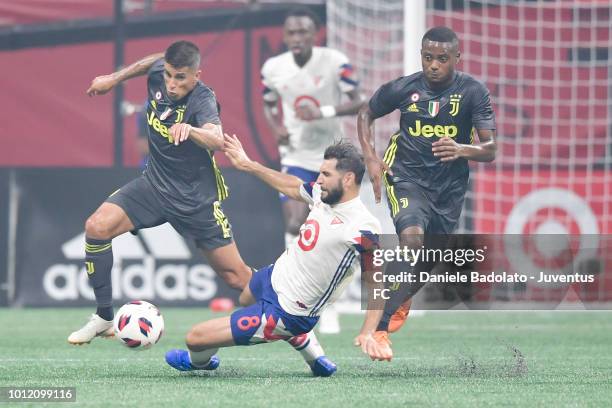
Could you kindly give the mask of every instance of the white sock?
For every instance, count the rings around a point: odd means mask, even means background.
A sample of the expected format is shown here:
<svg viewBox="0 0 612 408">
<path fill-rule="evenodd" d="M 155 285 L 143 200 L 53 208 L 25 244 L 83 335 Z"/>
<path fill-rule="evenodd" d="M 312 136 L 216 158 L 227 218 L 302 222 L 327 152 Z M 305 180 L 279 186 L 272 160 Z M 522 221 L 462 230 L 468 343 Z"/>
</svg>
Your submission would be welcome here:
<svg viewBox="0 0 612 408">
<path fill-rule="evenodd" d="M 290 245 L 297 236 L 298 235 L 296 235 L 286 232 L 285 235 L 285 246 L 286 248 L 290 246 Z"/>
<path fill-rule="evenodd" d="M 212 356 L 218 352 L 218 347 L 213 349 L 209 349 L 202 351 L 193 351 L 189 350 L 190 359 L 193 366 L 196 367 L 204 367 L 209 363 Z"/>
<path fill-rule="evenodd" d="M 325 354 L 318 340 L 313 331 L 297 336 L 292 337 L 287 340 L 295 350 L 299 351 L 302 356 L 306 362 L 310 365 L 319 357 Z"/>
</svg>

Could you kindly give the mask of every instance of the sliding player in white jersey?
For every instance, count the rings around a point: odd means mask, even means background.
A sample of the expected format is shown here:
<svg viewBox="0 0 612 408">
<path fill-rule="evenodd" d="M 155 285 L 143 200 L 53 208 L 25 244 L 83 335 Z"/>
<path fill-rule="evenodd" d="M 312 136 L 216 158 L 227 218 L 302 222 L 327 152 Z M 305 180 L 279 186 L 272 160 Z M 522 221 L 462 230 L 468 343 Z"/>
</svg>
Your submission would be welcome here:
<svg viewBox="0 0 612 408">
<path fill-rule="evenodd" d="M 187 350 L 172 350 L 166 353 L 166 362 L 182 372 L 199 369 L 210 370 L 218 367 L 219 359 L 215 354 L 221 346 L 250 345 L 286 339 L 295 349 L 300 351 L 316 376 L 329 376 L 336 371 L 336 366 L 325 356 L 312 331 L 325 307 L 335 301 L 349 282 L 355 272 L 361 269 L 362 255 L 375 247 L 381 228 L 378 220 L 371 215 L 359 198 L 359 188 L 365 169 L 363 158 L 356 148 L 348 143 L 339 143 L 326 148 L 316 183 L 304 183 L 301 179 L 265 167 L 249 159 L 237 138 L 226 136 L 225 153 L 237 169 L 253 174 L 283 194 L 310 204 L 311 211 L 301 229 L 299 238 L 283 252 L 276 262 L 254 273 L 249 284 L 240 295 L 240 304 L 247 307 L 235 311 L 232 315 L 199 323 L 190 330 L 186 338 Z M 392 352 L 389 343 L 375 339 L 372 335 L 381 316 L 380 306 L 369 300 L 366 317 L 358 339 L 364 353 L 377 360 L 391 360 Z M 368 268 L 362 273 L 371 275 L 372 269 Z"/>
<path fill-rule="evenodd" d="M 342 137 L 341 124 L 336 116 L 355 115 L 366 101 L 359 89 L 359 84 L 348 58 L 341 52 L 330 48 L 314 46 L 319 23 L 316 15 L 306 8 L 295 8 L 287 14 L 284 24 L 284 40 L 288 51 L 267 60 L 261 69 L 265 119 L 280 145 L 282 172 L 296 176 L 305 182 L 314 182 L 318 176 L 324 149 Z M 295 238 L 308 213 L 308 206 L 301 201 L 291 199 L 281 193 L 281 198 L 286 228 L 286 244 L 289 245 Z M 342 95 L 346 95 L 346 101 L 342 101 Z"/>
</svg>

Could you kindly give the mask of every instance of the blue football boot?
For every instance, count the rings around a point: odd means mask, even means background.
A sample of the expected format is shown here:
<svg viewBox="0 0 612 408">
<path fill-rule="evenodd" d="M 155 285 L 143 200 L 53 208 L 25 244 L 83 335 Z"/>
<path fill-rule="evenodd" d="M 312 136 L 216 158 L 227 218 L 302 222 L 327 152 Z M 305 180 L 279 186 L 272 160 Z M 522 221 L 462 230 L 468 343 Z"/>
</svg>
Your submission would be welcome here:
<svg viewBox="0 0 612 408">
<path fill-rule="evenodd" d="M 328 357 L 324 356 L 320 356 L 312 363 L 311 368 L 312 372 L 314 376 L 323 377 L 328 377 L 334 374 L 337 370 L 336 364 L 331 361 Z"/>
<path fill-rule="evenodd" d="M 165 354 L 165 359 L 168 364 L 172 367 L 180 371 L 207 370 L 213 370 L 217 369 L 220 364 L 220 360 L 217 355 L 213 355 L 209 361 L 205 366 L 200 367 L 194 366 L 191 362 L 188 350 L 172 349 Z"/>
</svg>

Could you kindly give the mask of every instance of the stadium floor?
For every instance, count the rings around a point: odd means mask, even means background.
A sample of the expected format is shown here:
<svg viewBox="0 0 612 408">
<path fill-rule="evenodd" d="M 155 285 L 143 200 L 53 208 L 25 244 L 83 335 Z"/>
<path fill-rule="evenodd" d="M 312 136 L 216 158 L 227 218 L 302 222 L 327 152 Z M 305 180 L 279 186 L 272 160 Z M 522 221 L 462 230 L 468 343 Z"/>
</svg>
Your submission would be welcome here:
<svg viewBox="0 0 612 408">
<path fill-rule="evenodd" d="M 352 406 L 493 406 L 608 406 L 612 400 L 612 312 L 429 312 L 425 316 L 412 318 L 401 332 L 392 337 L 395 358 L 392 363 L 371 362 L 351 345 L 353 336 L 360 328 L 361 316 L 341 316 L 343 331 L 340 335 L 319 335 L 328 355 L 339 365 L 339 372 L 332 378 L 313 378 L 298 354 L 284 343 L 227 349 L 221 351 L 222 366 L 214 373 L 179 373 L 166 365 L 162 358 L 167 349 L 182 346 L 185 331 L 195 322 L 215 315 L 205 310 L 164 308 L 166 331 L 160 343 L 150 350 L 137 352 L 123 347 L 113 340 L 96 339 L 89 345 L 77 347 L 66 344 L 66 336 L 86 320 L 88 309 L 0 309 L 0 386 L 75 386 L 78 406 L 171 406 L 176 407 L 199 406 Z"/>
</svg>

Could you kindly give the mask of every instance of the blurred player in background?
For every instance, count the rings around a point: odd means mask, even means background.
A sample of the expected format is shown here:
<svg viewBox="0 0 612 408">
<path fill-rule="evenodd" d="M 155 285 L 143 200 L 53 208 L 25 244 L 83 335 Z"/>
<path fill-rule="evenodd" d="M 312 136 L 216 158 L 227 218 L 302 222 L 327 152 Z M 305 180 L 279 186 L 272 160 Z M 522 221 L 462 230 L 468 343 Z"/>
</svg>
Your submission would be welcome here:
<svg viewBox="0 0 612 408">
<path fill-rule="evenodd" d="M 495 131 L 495 120 L 487 88 L 466 73 L 455 71 L 460 55 L 458 38 L 452 30 L 446 27 L 436 27 L 427 31 L 422 39 L 421 60 L 423 70 L 407 77 L 401 77 L 380 87 L 358 115 L 359 138 L 374 191 L 376 201 L 381 202 L 381 179 L 384 178 L 390 210 L 401 246 L 416 249 L 429 245 L 424 238 L 447 236 L 455 230 L 462 208 L 469 177 L 468 160 L 486 162 L 494 160 L 496 152 Z M 385 305 L 385 312 L 378 327 L 381 335 L 398 330 L 407 318 L 412 297 L 423 284 L 402 285 Z M 375 153 L 372 125 L 375 120 L 396 110 L 401 110 L 400 130 L 392 136 L 382 161 Z M 480 141 L 473 141 L 474 128 Z"/>
<path fill-rule="evenodd" d="M 152 227 L 168 222 L 183 236 L 194 241 L 206 257 L 212 268 L 233 288 L 242 289 L 250 280 L 251 270 L 243 261 L 232 238 L 231 226 L 221 207 L 221 201 L 227 197 L 228 190 L 213 157 L 214 151 L 222 148 L 224 143 L 217 100 L 213 91 L 200 81 L 200 53 L 195 44 L 184 40 L 171 44 L 164 54 L 151 55 L 115 73 L 95 78 L 87 91 L 90 96 L 105 94 L 122 81 L 138 76 L 147 74 L 148 100 L 146 115 L 150 158 L 142 175 L 113 193 L 86 221 L 86 270 L 96 298 L 97 310 L 86 325 L 69 336 L 68 341 L 72 344 L 89 343 L 94 337 L 111 335 L 113 317 L 111 275 L 113 260 L 112 239 L 126 232 Z"/>
<path fill-rule="evenodd" d="M 306 8 L 298 8 L 288 13 L 284 23 L 284 41 L 289 51 L 266 60 L 261 71 L 263 85 L 264 111 L 265 117 L 281 148 L 281 163 L 283 172 L 294 175 L 307 182 L 316 181 L 325 147 L 341 139 L 341 123 L 334 117 L 356 114 L 364 102 L 356 77 L 347 57 L 339 51 L 325 47 L 314 47 L 319 23 L 316 15 Z M 289 245 L 297 235 L 308 213 L 308 207 L 303 202 L 292 200 L 281 194 L 286 227 L 286 244 Z M 348 101 L 341 103 L 343 93 L 348 96 Z"/>
<path fill-rule="evenodd" d="M 314 46 L 319 25 L 318 17 L 306 8 L 296 8 L 288 13 L 284 23 L 284 41 L 289 51 L 266 60 L 261 70 L 265 117 L 280 146 L 282 171 L 300 178 L 305 182 L 313 182 L 317 179 L 324 149 L 342 137 L 341 124 L 336 116 L 355 115 L 366 100 L 359 90 L 359 84 L 348 58 L 342 53 L 331 48 Z M 285 242 L 287 246 L 295 239 L 308 213 L 308 205 L 280 194 L 285 224 Z M 339 333 L 338 315 L 332 306 L 321 319 L 320 331 L 330 333 Z M 341 103 L 343 93 L 348 97 L 348 101 Z"/>
<path fill-rule="evenodd" d="M 183 371 L 216 369 L 220 363 L 216 353 L 220 347 L 246 345 L 285 340 L 302 353 L 316 376 L 331 376 L 336 370 L 336 366 L 326 358 L 312 331 L 323 309 L 335 301 L 350 282 L 352 276 L 361 269 L 362 255 L 375 247 L 381 224 L 366 208 L 359 197 L 360 184 L 365 170 L 363 159 L 357 148 L 349 143 L 341 143 L 330 146 L 324 151 L 324 158 L 316 183 L 305 183 L 297 177 L 267 168 L 249 159 L 237 138 L 226 136 L 226 154 L 237 169 L 253 174 L 280 192 L 296 200 L 300 200 L 310 205 L 311 209 L 297 239 L 281 254 L 275 263 L 256 272 L 239 297 L 244 308 L 235 311 L 232 315 L 207 321 L 196 325 L 187 334 L 186 343 L 189 350 L 172 350 L 166 353 L 166 361 L 174 368 Z M 380 343 L 372 336 L 382 313 L 372 298 L 360 334 L 362 350 L 374 360 L 391 360 L 392 351 L 388 343 Z M 373 272 L 369 269 L 365 274 Z"/>
</svg>

